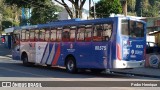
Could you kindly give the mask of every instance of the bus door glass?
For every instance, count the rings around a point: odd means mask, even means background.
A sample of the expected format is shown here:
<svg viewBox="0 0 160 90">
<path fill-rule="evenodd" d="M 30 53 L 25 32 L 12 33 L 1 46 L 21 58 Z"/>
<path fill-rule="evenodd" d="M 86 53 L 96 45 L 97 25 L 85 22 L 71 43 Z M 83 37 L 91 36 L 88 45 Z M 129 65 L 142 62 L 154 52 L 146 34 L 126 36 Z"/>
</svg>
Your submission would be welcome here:
<svg viewBox="0 0 160 90">
<path fill-rule="evenodd" d="M 12 40 L 13 45 L 12 43 L 13 46 L 12 47 L 12 58 L 15 60 L 20 60 L 20 30 L 14 30 Z"/>
<path fill-rule="evenodd" d="M 121 27 L 121 39 L 120 41 L 122 42 L 120 47 L 122 47 L 121 51 L 122 55 L 121 54 L 122 58 L 120 59 L 125 60 L 130 61 L 128 60 L 137 61 L 144 60 L 145 58 L 144 59 L 145 51 L 146 40 L 145 37 L 146 39 L 145 34 L 144 23 L 138 21 L 132 20 L 122 20 Z"/>
</svg>

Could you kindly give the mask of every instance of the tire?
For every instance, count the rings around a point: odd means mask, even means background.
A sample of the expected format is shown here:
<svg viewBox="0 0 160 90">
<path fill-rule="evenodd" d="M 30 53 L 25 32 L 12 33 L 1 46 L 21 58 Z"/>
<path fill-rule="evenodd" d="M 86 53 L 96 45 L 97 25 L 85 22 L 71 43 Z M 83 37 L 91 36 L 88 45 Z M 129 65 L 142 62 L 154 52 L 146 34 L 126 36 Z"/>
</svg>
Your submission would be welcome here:
<svg viewBox="0 0 160 90">
<path fill-rule="evenodd" d="M 28 56 L 26 54 L 22 56 L 23 65 L 26 66 L 30 66 L 30 63 L 28 61 Z"/>
<path fill-rule="evenodd" d="M 47 65 L 47 68 L 51 68 L 53 66 L 51 65 Z"/>
<path fill-rule="evenodd" d="M 75 59 L 72 57 L 68 57 L 66 60 L 66 64 L 65 64 L 67 72 L 72 73 L 76 73 L 77 71 Z"/>
</svg>

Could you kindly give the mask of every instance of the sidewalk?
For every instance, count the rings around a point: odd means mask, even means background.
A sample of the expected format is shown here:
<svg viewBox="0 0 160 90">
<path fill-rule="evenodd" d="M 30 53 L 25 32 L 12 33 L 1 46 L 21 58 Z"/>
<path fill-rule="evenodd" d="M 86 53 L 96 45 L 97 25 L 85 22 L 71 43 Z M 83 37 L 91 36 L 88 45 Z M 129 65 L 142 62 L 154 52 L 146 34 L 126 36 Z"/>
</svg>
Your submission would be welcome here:
<svg viewBox="0 0 160 90">
<path fill-rule="evenodd" d="M 11 54 L 12 50 L 10 49 L 5 48 L 3 43 L 0 42 L 0 58 L 12 58 Z"/>
<path fill-rule="evenodd" d="M 160 69 L 156 68 L 147 68 L 143 67 L 145 68 L 141 68 L 127 69 L 122 69 L 110 70 L 117 73 L 126 74 L 133 74 L 139 76 L 151 77 L 156 78 L 160 78 Z"/>
<path fill-rule="evenodd" d="M 126 74 L 132 74 L 140 76 L 152 77 L 156 78 L 160 78 L 160 69 L 154 68 L 147 68 L 143 67 L 145 68 L 141 68 L 127 69 L 118 69 L 110 70 L 117 73 Z M 12 58 L 11 53 L 12 50 L 10 48 L 10 50 L 6 48 L 4 48 L 4 44 L 0 43 L 0 59 L 4 59 L 5 58 L 11 59 Z"/>
</svg>

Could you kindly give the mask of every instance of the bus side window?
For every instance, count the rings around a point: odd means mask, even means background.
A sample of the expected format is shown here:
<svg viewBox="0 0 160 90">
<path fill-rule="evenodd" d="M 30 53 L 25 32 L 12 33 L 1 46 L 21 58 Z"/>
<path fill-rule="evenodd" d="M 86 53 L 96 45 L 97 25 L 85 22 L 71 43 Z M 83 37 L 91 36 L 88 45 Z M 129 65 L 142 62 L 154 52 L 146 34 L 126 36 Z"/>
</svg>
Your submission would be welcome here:
<svg viewBox="0 0 160 90">
<path fill-rule="evenodd" d="M 34 38 L 35 30 L 30 30 L 30 41 L 34 41 Z"/>
<path fill-rule="evenodd" d="M 29 30 L 26 30 L 26 41 L 29 41 Z"/>
<path fill-rule="evenodd" d="M 85 29 L 85 27 L 81 26 L 83 27 L 79 27 L 78 30 L 77 37 L 77 41 L 84 41 Z"/>
<path fill-rule="evenodd" d="M 44 41 L 45 37 L 45 30 L 43 29 L 42 28 L 39 32 L 39 41 Z"/>
<path fill-rule="evenodd" d="M 35 41 L 39 41 L 39 30 L 37 30 L 39 29 L 35 30 L 35 35 L 34 39 Z"/>
<path fill-rule="evenodd" d="M 50 32 L 51 31 L 47 30 L 45 32 L 45 41 L 50 41 Z"/>
<path fill-rule="evenodd" d="M 62 41 L 66 42 L 69 41 L 70 37 L 70 27 L 65 27 L 63 30 L 62 37 Z"/>
<path fill-rule="evenodd" d="M 92 27 L 92 25 L 88 25 L 86 26 L 85 35 L 85 41 L 89 42 L 90 41 L 91 41 Z"/>
<path fill-rule="evenodd" d="M 101 25 L 95 25 L 94 31 L 93 34 L 93 41 L 102 41 L 103 31 L 103 26 Z"/>
<path fill-rule="evenodd" d="M 72 26 L 70 32 L 70 41 L 73 42 L 75 41 L 75 39 L 76 27 L 74 26 Z"/>
<path fill-rule="evenodd" d="M 53 41 L 51 42 L 56 41 L 56 29 L 51 28 L 53 29 L 51 29 L 51 34 L 50 41 Z"/>
<path fill-rule="evenodd" d="M 63 29 L 59 28 L 57 30 L 57 35 L 56 39 L 59 43 L 61 40 L 61 38 L 62 30 Z"/>
<path fill-rule="evenodd" d="M 21 33 L 21 41 L 26 41 L 26 30 L 22 30 Z"/>
<path fill-rule="evenodd" d="M 111 39 L 112 29 L 112 24 L 104 24 L 103 36 L 103 40 L 108 41 L 109 41 L 110 37 Z"/>
</svg>

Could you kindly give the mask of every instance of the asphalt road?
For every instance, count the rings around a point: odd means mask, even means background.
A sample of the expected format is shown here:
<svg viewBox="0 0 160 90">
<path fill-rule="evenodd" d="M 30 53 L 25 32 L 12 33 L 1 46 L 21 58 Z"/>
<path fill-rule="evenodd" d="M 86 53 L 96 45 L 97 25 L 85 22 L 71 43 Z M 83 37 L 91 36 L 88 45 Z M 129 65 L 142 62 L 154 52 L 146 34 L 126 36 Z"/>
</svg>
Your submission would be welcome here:
<svg viewBox="0 0 160 90">
<path fill-rule="evenodd" d="M 132 87 L 134 88 L 128 87 L 121 87 L 121 84 L 122 86 L 124 82 L 120 83 L 122 82 L 110 82 L 114 85 L 118 87 L 105 87 L 105 83 L 97 82 L 92 82 L 95 81 L 128 81 L 135 82 L 133 81 L 158 80 L 155 78 L 150 78 L 134 76 L 127 75 L 111 74 L 103 74 L 105 73 L 99 74 L 95 74 L 88 71 L 86 72 L 82 72 L 77 74 L 73 74 L 67 73 L 65 69 L 63 68 L 56 67 L 52 68 L 48 68 L 44 66 L 39 66 L 27 67 L 23 66 L 21 61 L 15 61 L 11 59 L 3 57 L 0 57 L 0 81 L 18 81 L 22 82 L 29 81 L 37 81 L 35 82 L 41 81 L 39 82 L 46 81 L 54 81 L 54 84 L 53 87 L 32 88 L 23 88 L 23 89 L 23 90 L 27 89 L 26 90 L 30 89 L 33 90 L 48 90 L 59 89 L 59 90 L 63 89 L 86 90 L 90 89 L 92 90 L 103 89 L 101 90 L 108 88 L 112 90 L 149 90 L 152 88 L 140 87 Z M 61 81 L 66 81 L 68 82 L 73 81 L 81 81 L 81 83 L 78 82 L 79 85 L 80 83 L 80 86 L 78 87 L 73 87 L 78 85 L 77 82 L 71 82 L 73 85 L 74 86 L 70 87 L 62 87 L 64 83 L 64 86 L 65 86 L 68 84 L 65 82 L 65 83 Z M 22 88 L 4 88 L 0 88 L 2 90 L 17 90 Z M 83 81 L 92 81 L 88 83 L 87 83 Z M 59 85 L 60 87 L 54 87 L 56 86 L 54 85 Z M 157 90 L 160 88 L 155 88 L 155 90 Z M 102 85 L 104 87 L 98 87 Z M 69 84 L 67 85 L 71 85 L 72 84 Z M 57 83 L 55 83 L 56 80 Z M 88 87 L 89 86 L 91 87 Z"/>
</svg>

